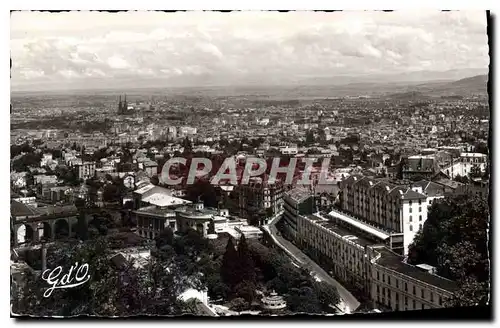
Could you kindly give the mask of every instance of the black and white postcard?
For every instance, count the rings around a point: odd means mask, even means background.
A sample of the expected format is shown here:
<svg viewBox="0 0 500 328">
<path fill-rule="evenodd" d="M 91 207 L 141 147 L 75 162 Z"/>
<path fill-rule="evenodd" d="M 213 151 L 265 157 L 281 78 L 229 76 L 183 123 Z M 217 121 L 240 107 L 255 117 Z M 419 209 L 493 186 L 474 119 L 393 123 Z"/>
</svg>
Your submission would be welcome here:
<svg viewBox="0 0 500 328">
<path fill-rule="evenodd" d="M 392 11 L 233 11 L 125 11 L 112 13 L 104 11 L 11 11 L 10 21 L 11 91 L 10 128 L 10 270 L 11 316 L 66 318 L 74 317 L 193 316 L 207 319 L 299 316 L 396 318 L 477 316 L 490 306 L 490 251 L 491 91 L 489 27 L 492 21 L 489 11 L 396 10 Z"/>
</svg>

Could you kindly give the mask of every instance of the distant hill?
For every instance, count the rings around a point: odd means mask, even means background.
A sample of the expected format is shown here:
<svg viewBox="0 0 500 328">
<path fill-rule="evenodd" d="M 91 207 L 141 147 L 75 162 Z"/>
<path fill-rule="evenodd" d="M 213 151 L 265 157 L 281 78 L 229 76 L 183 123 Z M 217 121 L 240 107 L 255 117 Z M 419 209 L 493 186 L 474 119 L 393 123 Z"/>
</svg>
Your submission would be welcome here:
<svg viewBox="0 0 500 328">
<path fill-rule="evenodd" d="M 275 99 L 310 99 L 351 96 L 384 97 L 391 99 L 411 99 L 433 97 L 463 97 L 471 95 L 487 95 L 487 74 L 476 75 L 479 71 L 483 73 L 484 69 L 470 69 L 468 70 L 453 70 L 440 72 L 422 71 L 396 74 L 352 76 L 338 76 L 311 78 L 299 81 L 295 84 L 271 84 L 233 85 L 229 86 L 205 84 L 201 87 L 164 87 L 165 81 L 160 82 L 155 80 L 141 79 L 136 79 L 126 87 L 120 89 L 112 84 L 106 84 L 102 81 L 96 80 L 86 84 L 93 86 L 97 89 L 69 89 L 49 92 L 55 94 L 67 95 L 71 94 L 116 95 L 120 93 L 143 95 L 185 95 L 205 97 L 248 96 Z M 41 91 L 37 92 L 29 91 L 22 92 L 11 91 L 12 96 L 23 96 L 27 94 L 46 95 L 49 91 Z"/>
<path fill-rule="evenodd" d="M 487 87 L 488 77 L 488 75 L 479 75 L 471 77 L 462 79 L 449 83 L 451 85 L 455 87 L 459 87 L 475 89 L 482 89 Z"/>
<path fill-rule="evenodd" d="M 423 100 L 429 97 L 424 94 L 424 93 L 416 91 L 408 91 L 410 92 L 397 93 L 388 95 L 387 97 L 393 100 Z"/>
<path fill-rule="evenodd" d="M 403 92 L 386 95 L 389 99 L 406 99 L 419 97 L 422 99 L 430 97 L 447 97 L 458 96 L 463 97 L 473 95 L 487 95 L 487 87 L 488 75 L 477 75 L 471 77 L 460 79 L 455 81 L 437 82 L 432 82 L 424 83 L 413 86 L 408 86 L 407 91 Z"/>
</svg>

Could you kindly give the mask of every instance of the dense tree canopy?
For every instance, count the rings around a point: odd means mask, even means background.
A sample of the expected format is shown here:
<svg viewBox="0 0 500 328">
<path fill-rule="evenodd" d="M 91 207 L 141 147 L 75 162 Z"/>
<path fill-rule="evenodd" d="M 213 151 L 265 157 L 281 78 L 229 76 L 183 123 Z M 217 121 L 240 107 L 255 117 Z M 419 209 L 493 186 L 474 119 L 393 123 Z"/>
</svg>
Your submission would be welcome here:
<svg viewBox="0 0 500 328">
<path fill-rule="evenodd" d="M 488 239 L 489 208 L 487 200 L 474 195 L 461 195 L 451 198 L 447 198 L 434 202 L 430 210 L 428 218 L 423 227 L 417 234 L 409 250 L 409 262 L 413 264 L 427 263 L 436 267 L 439 275 L 457 281 L 461 288 L 453 301 L 455 305 L 486 304 L 488 297 L 489 272 Z"/>
<path fill-rule="evenodd" d="M 141 314 L 150 314 L 163 315 L 182 314 L 185 310 L 185 304 L 178 299 L 179 295 L 189 287 L 189 281 L 181 270 L 173 263 L 165 260 L 151 259 L 146 267 L 135 267 L 132 262 L 125 262 L 121 267 L 116 267 L 110 259 L 112 255 L 106 241 L 102 237 L 98 239 L 73 245 L 60 245 L 47 255 L 48 267 L 53 268 L 61 266 L 66 270 L 76 262 L 89 264 L 90 280 L 82 285 L 72 288 L 54 290 L 52 295 L 48 297 L 42 297 L 48 286 L 40 277 L 35 274 L 28 275 L 24 291 L 25 297 L 14 299 L 14 312 L 43 316 L 52 316 L 56 315 L 69 316 L 82 314 L 112 316 L 123 316 Z"/>
</svg>

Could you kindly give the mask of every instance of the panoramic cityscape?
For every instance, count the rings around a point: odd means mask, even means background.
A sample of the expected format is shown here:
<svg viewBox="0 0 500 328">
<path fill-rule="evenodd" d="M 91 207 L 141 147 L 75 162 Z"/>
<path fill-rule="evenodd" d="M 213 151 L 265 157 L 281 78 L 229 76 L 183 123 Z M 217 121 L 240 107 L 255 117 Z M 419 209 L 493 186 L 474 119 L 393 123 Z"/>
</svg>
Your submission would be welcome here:
<svg viewBox="0 0 500 328">
<path fill-rule="evenodd" d="M 463 314 L 490 305 L 489 199 L 490 181 L 490 101 L 488 92 L 489 54 L 486 11 L 302 12 L 120 12 L 69 12 L 59 13 L 18 11 L 11 14 L 10 212 L 11 316 L 66 317 L 85 315 L 104 317 L 193 315 L 208 317 L 316 314 L 327 316 L 362 314 L 417 313 L 424 317 L 432 309 L 465 308 Z"/>
</svg>

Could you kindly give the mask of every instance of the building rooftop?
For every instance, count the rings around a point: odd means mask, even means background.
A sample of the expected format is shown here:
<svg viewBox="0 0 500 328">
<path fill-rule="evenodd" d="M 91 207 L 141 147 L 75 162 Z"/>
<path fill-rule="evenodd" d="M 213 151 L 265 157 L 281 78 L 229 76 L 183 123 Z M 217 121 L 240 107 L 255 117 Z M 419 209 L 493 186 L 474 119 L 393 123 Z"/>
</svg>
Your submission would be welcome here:
<svg viewBox="0 0 500 328">
<path fill-rule="evenodd" d="M 12 200 L 11 203 L 11 216 L 17 217 L 24 216 L 39 216 L 43 214 L 35 208 L 24 204 L 23 203 Z"/>
<path fill-rule="evenodd" d="M 351 241 L 363 247 L 367 245 L 373 245 L 378 243 L 361 236 L 355 232 L 351 231 L 347 228 L 339 226 L 332 221 L 322 217 L 320 213 L 305 216 L 311 220 L 320 225 L 333 232 L 341 237 Z"/>
<path fill-rule="evenodd" d="M 208 216 L 212 217 L 214 216 L 218 216 L 219 214 L 218 210 L 214 208 L 205 208 L 197 209 L 193 206 L 183 206 L 181 207 L 176 209 L 175 211 L 180 214 L 194 218 L 198 217 L 202 218 L 206 218 Z"/>
<path fill-rule="evenodd" d="M 486 154 L 478 153 L 461 153 L 460 156 L 463 157 L 473 157 L 478 158 L 487 157 L 487 155 Z"/>
<path fill-rule="evenodd" d="M 450 179 L 442 178 L 440 179 L 434 181 L 434 182 L 441 185 L 454 189 L 455 189 L 465 184 Z"/>
<path fill-rule="evenodd" d="M 162 207 L 166 207 L 180 205 L 190 204 L 191 202 L 187 200 L 162 193 L 155 193 L 153 194 L 148 196 L 142 199 L 143 202 L 149 203 L 158 206 Z"/>
<path fill-rule="evenodd" d="M 417 267 L 403 262 L 403 257 L 391 251 L 385 247 L 375 249 L 382 256 L 375 262 L 378 264 L 386 268 L 390 269 L 418 280 L 445 290 L 452 292 L 457 290 L 458 286 L 456 282 L 447 279 L 434 274 L 432 274 Z"/>
<path fill-rule="evenodd" d="M 175 211 L 171 209 L 158 207 L 156 206 L 148 206 L 146 207 L 142 207 L 135 211 L 135 213 L 140 214 L 169 217 L 174 216 L 175 216 Z"/>
<path fill-rule="evenodd" d="M 294 201 L 298 204 L 304 201 L 311 196 L 311 195 L 310 191 L 304 188 L 295 188 L 288 192 L 287 191 L 287 195 Z"/>
<path fill-rule="evenodd" d="M 384 231 L 362 222 L 341 212 L 333 210 L 327 214 L 350 225 L 362 230 L 375 237 L 379 239 L 386 240 L 391 236 L 386 232 Z"/>
<path fill-rule="evenodd" d="M 134 191 L 134 193 L 141 194 L 143 194 L 148 191 L 156 187 L 156 186 L 152 184 L 148 184 L 148 185 L 142 187 Z"/>
<path fill-rule="evenodd" d="M 424 180 L 420 180 L 422 181 L 416 182 L 412 186 L 422 187 L 423 192 L 429 197 L 445 196 L 444 195 L 445 190 L 443 186 L 437 183 L 430 181 Z"/>
</svg>

